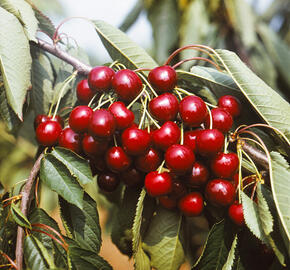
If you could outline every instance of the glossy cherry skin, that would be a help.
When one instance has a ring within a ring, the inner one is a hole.
[[[208,180],[209,176],[209,172],[207,168],[203,163],[196,161],[193,165],[191,172],[186,178],[186,184],[191,187],[199,187],[205,185]]]
[[[143,154],[149,149],[151,141],[151,138],[149,134],[146,130],[139,129],[139,128],[134,126],[128,128],[123,131],[121,138],[123,147],[126,152],[131,155],[141,155]]]
[[[59,137],[58,142],[59,146],[69,149],[73,151],[78,154],[81,153],[81,140],[80,135],[72,130],[72,129],[68,127],[64,129],[63,129]]]
[[[148,194],[153,197],[156,197],[169,194],[171,192],[172,188],[172,179],[169,173],[167,172],[158,173],[157,171],[153,171],[153,172],[148,173],[145,178],[145,187]]]
[[[127,108],[123,102],[117,101],[110,105],[111,106],[107,109],[114,115],[114,117],[116,121],[116,129],[121,130],[125,129],[132,125],[134,121],[134,114],[131,110],[127,109]]]
[[[161,150],[166,151],[167,148],[174,144],[176,144],[179,142],[181,133],[179,128],[177,124],[171,121],[166,121],[160,128],[160,129],[155,130],[151,133],[152,141],[156,148]]]
[[[228,206],[233,203],[233,202],[235,198],[235,190],[234,185],[230,182],[226,180],[222,179],[214,179],[209,182],[208,183],[205,190],[205,195],[208,201],[212,204],[216,206],[220,206],[225,207],[223,206]]]
[[[202,213],[204,205],[204,201],[202,195],[198,192],[191,192],[180,199],[178,203],[178,206],[182,213],[186,216],[192,217],[197,216],[198,216]]]
[[[87,79],[83,79],[85,80],[81,80],[78,84],[76,90],[77,97],[79,102],[83,104],[88,104],[93,97],[94,95],[94,93],[89,86],[88,83]]]
[[[89,156],[99,156],[105,153],[108,147],[108,141],[102,140],[98,140],[92,136],[88,134],[87,134],[83,137],[82,142],[82,148],[85,154]]]
[[[112,79],[115,74],[114,70],[112,68],[105,66],[96,66],[98,67],[94,67],[90,72],[88,76],[88,82],[89,86],[94,92],[98,91],[100,92],[105,91],[105,92],[109,90],[112,86]]]
[[[224,143],[224,137],[223,133],[216,129],[204,129],[206,130],[201,130],[198,134],[196,138],[196,142],[197,152],[202,155],[205,156],[210,156],[214,155],[222,150]]]
[[[198,132],[199,134],[200,129],[196,129],[198,130],[188,131],[187,130],[184,134],[184,145],[188,146],[193,152],[196,152],[196,139]]]
[[[171,210],[175,209],[177,206],[177,201],[176,199],[171,197],[172,196],[165,195],[164,196],[160,196],[158,199],[160,204],[165,208]]]
[[[39,124],[36,130],[36,138],[39,144],[43,145],[44,146],[51,146],[56,144],[60,135],[62,131],[62,127],[61,126],[58,122],[50,120],[47,121]]]
[[[143,172],[147,172],[154,171],[159,167],[162,161],[161,158],[162,157],[161,153],[157,150],[153,148],[149,148],[144,154],[137,157],[135,161],[135,165],[137,169]]]
[[[90,107],[86,106],[78,106],[74,108],[70,114],[69,119],[69,125],[71,129],[78,133],[83,133],[88,131],[88,127],[93,114],[93,110]]]
[[[122,69],[124,70],[119,70],[114,76],[112,81],[112,85],[115,91],[121,100],[128,102],[132,100],[141,92],[142,88],[142,82],[138,75],[133,71],[128,69]]]
[[[165,93],[155,98],[154,98],[149,102],[149,106],[148,106],[150,114],[156,119],[159,121],[163,122],[173,120],[176,118],[178,111],[179,108],[178,103],[179,105],[178,100],[175,95],[174,95],[170,93]]]
[[[105,109],[99,109],[95,111],[94,110],[88,129],[90,134],[95,137],[100,138],[107,139],[111,137],[114,134],[116,125],[115,120],[115,119],[112,113]]]
[[[112,192],[116,190],[120,182],[120,180],[116,174],[110,172],[106,172],[99,175],[98,174],[97,181],[98,185],[101,190],[108,192]]]
[[[228,215],[232,222],[239,226],[244,226],[245,224],[243,209],[242,204],[239,204],[238,202],[234,202],[228,209]]]
[[[211,161],[211,169],[215,176],[223,178],[229,178],[233,177],[233,176],[238,169],[239,165],[239,160],[238,156],[234,153],[227,153],[219,152]]]
[[[207,115],[207,110],[205,102],[199,97],[195,96],[188,96],[184,98],[183,98],[179,104],[179,113],[182,120],[185,124],[191,127],[196,127],[200,126],[201,123],[203,123]]]
[[[221,108],[215,108],[211,110],[212,120],[212,128],[220,130],[223,133],[227,133],[231,128],[233,124],[233,120],[231,115],[228,112]],[[208,114],[205,120],[205,127],[208,128],[210,127],[210,118],[209,114]]]
[[[54,116],[56,117],[54,119],[53,116],[51,116],[40,114],[35,117],[34,123],[34,127],[35,131],[36,129],[40,123],[43,123],[49,120],[50,120],[58,122],[61,126],[62,128],[64,125],[64,123],[62,118],[58,115]]]
[[[121,173],[120,175],[120,179],[126,186],[131,187],[138,187],[144,184],[144,178],[143,174],[136,169],[137,168],[132,167],[127,170]]]
[[[165,153],[165,163],[168,169],[175,173],[180,174],[184,174],[192,169],[193,164],[195,161],[195,156],[191,149],[186,146],[177,144],[170,146]]]
[[[118,147],[114,146],[107,150],[105,160],[106,158],[106,163],[109,169],[113,172],[119,172],[127,170],[131,164],[131,159],[125,152],[121,147]]]
[[[238,117],[241,113],[241,104],[239,100],[235,97],[230,95],[227,95],[220,97],[218,101],[218,107],[221,108],[225,109],[226,111],[230,113],[233,118],[234,118]]]
[[[150,83],[153,87],[158,93],[162,93],[171,91],[175,87],[177,82],[177,78],[176,71],[170,66],[165,65],[167,66],[160,66],[153,69],[149,72],[148,79]]]

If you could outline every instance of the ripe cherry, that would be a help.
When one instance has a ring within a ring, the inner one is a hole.
[[[121,130],[125,129],[132,125],[132,124],[134,121],[134,114],[131,110],[127,109],[127,108],[123,102],[117,101],[119,102],[116,102],[112,103],[108,109],[114,116],[116,121],[116,129]]]
[[[108,147],[108,141],[102,140],[98,140],[92,136],[88,134],[87,134],[83,137],[82,142],[82,148],[86,155],[87,154],[89,156],[99,156],[103,154],[104,154]]]
[[[176,199],[171,197],[172,196],[165,195],[164,196],[160,196],[158,199],[160,204],[165,208],[171,210],[175,209],[177,206],[177,201]]]
[[[220,152],[212,159],[211,164],[211,169],[215,176],[223,178],[231,178],[235,173],[238,169],[239,165],[239,160],[238,156],[234,153],[224,153]]]
[[[175,95],[169,93],[165,93],[161,95],[152,99],[149,103],[149,111],[152,116],[159,121],[163,122],[173,120],[176,118],[178,111],[178,100]]]
[[[135,165],[137,169],[143,172],[147,172],[154,171],[158,168],[162,161],[161,158],[161,153],[155,149],[154,148],[150,148],[142,155],[137,157],[135,161]]]
[[[209,172],[206,166],[202,163],[197,161],[193,165],[190,175],[187,176],[185,182],[186,180],[186,184],[191,187],[199,187],[205,185],[209,177]]]
[[[64,123],[62,118],[58,115],[56,115],[53,119],[53,116],[51,116],[40,114],[35,117],[34,124],[34,129],[36,129],[40,123],[43,123],[49,120],[55,121],[59,123],[61,126],[62,128],[64,125]]]
[[[36,130],[36,138],[39,144],[43,145],[44,146],[51,146],[56,144],[60,135],[62,131],[62,129],[61,125],[57,122],[52,120],[49,120],[45,122],[39,124]]]
[[[242,204],[240,204],[237,202],[236,202],[231,205],[230,206],[228,210],[228,214],[230,218],[236,225],[240,226],[244,226],[245,224],[243,209]]]
[[[109,67],[105,66],[97,66],[91,70],[88,76],[88,82],[89,86],[94,92],[99,91],[107,91],[111,88],[112,84],[112,79],[115,73],[113,69]]]
[[[190,131],[186,131],[184,134],[184,145],[188,146],[193,152],[196,152],[196,139],[198,132],[199,134],[200,129],[195,129],[197,130]]]
[[[74,152],[79,154],[80,152],[81,154],[81,140],[80,135],[72,130],[72,129],[68,127],[64,129],[63,129],[59,137],[58,142],[59,146],[69,149]]]
[[[230,95],[226,95],[221,97],[220,97],[218,101],[218,107],[225,109],[226,111],[230,113],[233,118],[235,118],[239,116],[241,112],[241,106],[240,101],[235,97]]]
[[[131,187],[137,187],[143,185],[144,179],[143,175],[137,170],[133,167],[132,167],[127,170],[121,173],[120,175],[120,179],[126,186]]]
[[[198,216],[202,213],[204,205],[204,201],[202,195],[198,192],[191,192],[180,199],[178,203],[178,206],[182,213],[187,216],[191,217]]]
[[[95,111],[94,111],[88,128],[89,132],[92,136],[100,138],[105,138],[103,139],[109,138],[114,134],[116,125],[115,123],[115,119],[112,113],[105,109],[99,109]]]
[[[209,156],[214,155],[222,150],[224,143],[224,135],[219,130],[215,129],[204,129],[206,130],[201,130],[198,134],[196,140],[197,152],[204,156]]]
[[[93,97],[94,95],[94,93],[89,86],[88,83],[87,79],[83,79],[85,80],[81,80],[78,84],[76,90],[77,97],[79,102],[83,104],[88,104]]]
[[[139,129],[139,128],[134,126],[126,129],[124,131],[121,138],[123,147],[126,152],[131,155],[140,155],[146,152],[150,146],[151,138],[149,134],[146,130]]]
[[[71,129],[78,133],[88,132],[88,127],[93,114],[93,110],[90,107],[86,106],[78,106],[74,108],[70,114],[69,119],[69,125]]]
[[[170,91],[175,87],[177,82],[177,78],[176,71],[170,66],[160,66],[153,69],[149,72],[148,79],[150,83],[153,87],[158,93],[162,93]]]
[[[133,71],[128,69],[122,69],[124,70],[119,70],[114,76],[112,81],[112,85],[115,91],[121,100],[125,101],[127,102],[132,100],[141,92],[142,88],[142,82],[138,75]]]
[[[145,178],[145,187],[147,192],[150,196],[155,197],[169,194],[171,192],[172,188],[172,179],[169,173],[167,172],[158,173],[157,171],[153,171],[153,172],[148,173]]]
[[[170,192],[170,197],[177,199],[179,199],[179,198],[184,196],[187,192],[187,189],[184,183],[178,180],[173,180],[172,189],[171,194]],[[172,177],[172,174],[171,175]]]
[[[225,110],[221,108],[215,108],[211,110],[212,120],[212,128],[217,129],[224,133],[227,133],[231,128],[233,124],[233,120],[231,115]],[[208,128],[210,127],[210,118],[209,114],[208,114],[205,120],[205,127]]]
[[[203,100],[199,97],[195,96],[188,96],[184,98],[183,98],[179,104],[179,110],[180,116],[183,122],[189,126],[192,127],[197,127],[202,123],[203,123],[207,115],[207,110],[206,105]]]
[[[232,183],[226,180],[222,179],[215,179],[208,182],[208,183],[205,190],[205,195],[209,202],[216,206],[228,206],[233,203],[235,196],[235,189]]]
[[[164,151],[169,147],[174,144],[178,144],[180,137],[180,130],[177,124],[171,121],[167,121],[158,129],[152,132],[152,135],[151,135],[153,143],[155,147]]]
[[[99,175],[98,174],[97,181],[98,185],[101,190],[108,192],[112,192],[116,190],[120,182],[120,181],[117,175],[113,173],[109,172],[106,172]]]
[[[171,170],[173,172],[179,174],[184,174],[192,169],[193,164],[195,160],[195,156],[191,149],[186,146],[177,144],[170,146],[167,150],[165,154],[165,161],[167,168]]]
[[[108,168],[113,172],[119,172],[127,170],[131,164],[131,159],[124,151],[121,147],[117,147],[115,146],[108,149],[108,151],[106,153],[106,157],[105,157]]]

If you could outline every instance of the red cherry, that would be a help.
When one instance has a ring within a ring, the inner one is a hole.
[[[206,130],[201,130],[198,134],[196,140],[197,152],[205,156],[210,155],[208,156],[213,155],[221,151],[223,147],[224,143],[224,136],[219,130],[215,129],[204,129]]]
[[[112,103],[108,109],[114,116],[116,121],[116,129],[121,130],[125,129],[132,125],[134,121],[134,114],[131,110],[127,109],[127,108],[123,102],[117,101],[119,102],[114,102],[113,105]]]
[[[195,162],[193,165],[190,175],[186,178],[186,184],[191,187],[199,187],[204,185],[207,181],[209,177],[209,172],[206,166],[200,162]]]
[[[134,126],[126,129],[124,131],[121,138],[123,147],[126,152],[131,155],[140,155],[146,152],[150,146],[151,138],[149,134],[146,130],[139,129],[139,128]]]
[[[88,76],[88,83],[90,88],[94,91],[107,91],[111,88],[112,84],[112,79],[115,73],[113,69],[109,67],[105,66],[97,66],[91,70]]]
[[[206,105],[203,100],[199,97],[195,96],[188,96],[184,98],[183,98],[179,104],[179,110],[180,116],[183,122],[189,126],[192,127],[197,127],[202,123],[203,123],[207,115],[207,110]]]
[[[152,139],[153,143],[156,147],[157,148],[166,151],[167,148],[174,144],[178,143],[180,139],[180,130],[177,124],[173,122],[169,121],[167,121],[158,129],[152,132]]]
[[[183,182],[176,180],[174,180],[172,186],[172,192],[170,193],[170,197],[177,199],[183,196],[187,193],[187,189],[185,185],[184,186]]]
[[[177,205],[177,201],[174,197],[173,199],[171,196],[164,195],[166,196],[160,196],[158,199],[160,204],[165,208],[171,210],[175,209]]]
[[[112,113],[105,109],[100,109],[95,111],[94,110],[88,129],[90,134],[95,137],[102,138],[109,138],[114,134],[116,125],[115,123],[115,119]]]
[[[223,109],[219,108],[215,108],[211,110],[212,120],[212,128],[217,129],[224,133],[227,133],[231,128],[233,124],[233,120],[231,115],[226,111]],[[209,114],[208,114],[205,120],[205,127],[208,128],[210,127],[210,118]]]
[[[149,103],[149,111],[152,116],[159,121],[163,122],[175,119],[177,115],[178,111],[178,100],[175,95],[169,93],[165,93],[161,95],[152,99]]]
[[[235,189],[238,187],[239,183],[239,173],[238,172],[234,174],[233,178],[232,178]]]
[[[240,101],[235,97],[230,95],[226,95],[221,97],[220,97],[218,101],[218,107],[225,109],[226,111],[230,113],[233,118],[235,118],[239,116],[241,112],[241,106]]]
[[[160,93],[171,91],[175,87],[177,82],[177,78],[176,71],[170,66],[161,66],[153,69],[149,72],[148,79],[150,83],[157,92]]]
[[[230,218],[236,225],[240,226],[244,226],[245,224],[243,209],[242,204],[240,204],[237,202],[236,202],[230,206],[228,210],[228,214]]]
[[[120,182],[120,181],[117,175],[109,172],[108,172],[100,174],[97,178],[97,182],[100,189],[107,192],[112,192],[116,190]]]
[[[78,84],[76,90],[77,97],[79,102],[83,104],[88,104],[93,97],[94,95],[94,93],[89,86],[88,83],[87,79],[83,79],[85,80],[81,80]]]
[[[153,171],[153,172],[148,173],[145,178],[145,187],[147,191],[147,192],[150,196],[155,197],[165,195],[170,193],[172,189],[172,179],[169,173],[167,172],[158,173],[157,171]]]
[[[191,149],[186,146],[177,144],[170,146],[167,150],[165,154],[165,161],[167,168],[174,172],[174,173],[183,174],[187,172],[192,169],[193,164],[195,160],[195,156]]]
[[[80,133],[87,132],[89,124],[93,114],[93,110],[90,107],[86,106],[78,106],[74,108],[70,114],[69,119],[69,125],[71,129],[78,133]]]
[[[126,101],[130,101],[132,100],[141,92],[142,88],[142,82],[138,75],[133,71],[128,69],[122,69],[124,70],[119,70],[114,76],[112,81],[112,85],[115,91],[121,100]]]
[[[48,120],[48,121],[39,124],[36,130],[36,138],[39,144],[43,145],[44,146],[51,146],[56,144],[60,135],[62,131],[62,127],[61,126],[58,122],[52,120]]]
[[[184,145],[188,146],[193,152],[196,152],[196,139],[198,132],[199,134],[200,129],[196,129],[198,130],[188,131],[187,130],[184,134]]]
[[[161,153],[155,149],[154,148],[150,148],[142,155],[137,157],[135,161],[135,165],[137,169],[143,172],[147,172],[154,171],[159,167],[162,161],[161,158]]]
[[[232,183],[226,180],[222,179],[215,179],[208,182],[208,183],[205,190],[205,195],[209,202],[216,206],[227,206],[233,203],[235,196],[235,189]]]
[[[234,153],[224,153],[220,152],[212,159],[211,164],[211,169],[215,176],[223,178],[231,178],[235,173],[238,169],[239,165],[239,160],[238,156]]]
[[[143,175],[137,170],[136,169],[132,167],[125,171],[121,173],[120,178],[121,181],[124,182],[125,185],[129,187],[137,187],[143,185],[144,179]]]
[[[82,140],[82,148],[86,155],[87,154],[89,156],[99,156],[103,154],[104,154],[108,147],[108,142],[103,140],[101,141],[96,139],[92,136],[88,134],[84,136]]]
[[[61,126],[62,128],[64,125],[64,123],[62,118],[58,115],[56,115],[53,119],[53,116],[49,116],[41,114],[39,115],[37,115],[34,121],[34,128],[36,129],[40,123],[43,123],[49,120],[58,122]]]
[[[191,192],[180,199],[178,203],[178,206],[182,213],[187,216],[191,217],[198,216],[202,213],[204,205],[204,201],[202,195],[198,192]]]
[[[119,172],[127,170],[131,164],[131,159],[124,151],[121,147],[117,147],[115,146],[108,149],[108,150],[106,154],[106,163],[109,169],[113,172]]]
[[[74,152],[79,154],[80,152],[81,154],[81,140],[80,135],[72,130],[72,129],[68,127],[64,129],[63,129],[59,137],[58,142],[59,146],[69,149]]]

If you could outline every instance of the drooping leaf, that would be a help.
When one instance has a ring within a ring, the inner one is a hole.
[[[237,234],[234,238],[231,248],[229,253],[225,264],[223,265],[222,270],[231,270],[233,266],[235,258],[235,254],[237,243]]]
[[[13,203],[11,205],[11,212],[12,216],[16,223],[20,226],[25,227],[29,229],[31,229],[31,225],[29,221],[27,219],[23,214],[19,208],[18,206]]]

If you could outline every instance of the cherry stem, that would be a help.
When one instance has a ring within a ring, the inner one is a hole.
[[[18,268],[14,261],[5,253],[1,251],[0,250],[0,254],[9,261],[10,265],[11,266],[15,268],[15,269],[19,269]]]
[[[35,190],[35,199],[37,207],[39,207],[39,202],[38,193],[39,179],[38,177],[36,180],[35,188],[34,192]]]
[[[181,93],[177,90],[175,90],[175,92],[178,96],[181,101],[183,99]]]
[[[136,72],[146,71],[150,71],[153,69],[147,68],[137,68],[139,69],[135,69],[134,72],[135,72],[138,73]]]
[[[123,64],[119,62],[118,61],[115,65],[120,69],[118,70],[122,69],[126,69],[126,66]]]
[[[138,94],[136,98],[134,98],[132,102],[127,106],[127,109],[130,109],[131,106],[143,95],[145,90],[146,90],[146,85],[143,85],[143,87],[142,91]],[[150,100],[150,95],[149,98]]]
[[[146,76],[143,76],[139,71],[138,74],[143,80],[149,88],[155,97],[158,97],[158,95],[154,90],[148,81],[145,77]]]
[[[96,93],[91,99],[87,106],[90,107],[95,99],[98,95],[98,93]]]
[[[18,195],[16,195],[6,199],[2,201],[2,204],[5,202],[12,200],[12,202],[14,202],[20,199],[21,199],[22,195],[20,194]]]
[[[147,109],[146,112],[146,113],[148,117],[159,130],[160,126],[153,118],[148,111]]]
[[[213,65],[217,70],[221,71],[220,67],[215,63],[211,60],[203,57],[194,57],[186,59],[185,59],[179,62],[172,66],[172,68],[176,69],[179,66],[186,62],[196,60],[200,60],[205,61]]]
[[[117,147],[118,146],[116,136],[114,133],[113,138],[115,147]]]
[[[261,176],[254,162],[250,156],[243,150],[242,149],[242,154],[246,156],[246,157],[252,165],[254,167],[256,174],[258,177],[260,182],[262,182]]]
[[[227,153],[228,152],[227,149],[229,142],[227,136],[225,136],[224,145],[224,153]]]
[[[157,171],[158,171],[159,175],[160,174],[162,170],[165,163],[165,160],[163,160],[163,161],[159,167]]]
[[[239,176],[238,191],[238,195],[239,205],[241,202],[241,190],[243,190],[242,173],[242,153],[241,146],[238,142],[237,147],[237,153],[239,161]]]
[[[184,141],[184,126],[182,122],[181,125],[181,131],[180,144],[183,145]]]
[[[143,100],[141,100],[143,107],[143,111],[142,116],[140,120],[140,122],[138,128],[141,129],[145,119],[147,109],[146,106],[147,108],[147,103],[148,97],[145,97],[145,101],[143,103]]]
[[[99,105],[92,110],[95,111],[100,108],[104,105],[112,101],[112,97],[110,96],[109,95],[108,99],[99,104],[97,104]]]
[[[258,181],[257,183],[256,181],[252,191],[251,196],[251,200],[253,200],[257,186]]]
[[[207,110],[208,110],[210,122],[209,129],[212,129],[213,127],[213,123],[212,114],[210,109],[209,106],[206,105]]]
[[[52,235],[47,232],[44,231],[39,229],[33,229],[31,230],[37,232],[42,233],[50,237],[50,238],[54,240],[60,245],[67,251],[67,249],[63,243],[58,239]]]
[[[117,60],[113,62],[108,66],[111,68],[112,68],[118,63],[119,63]]]

